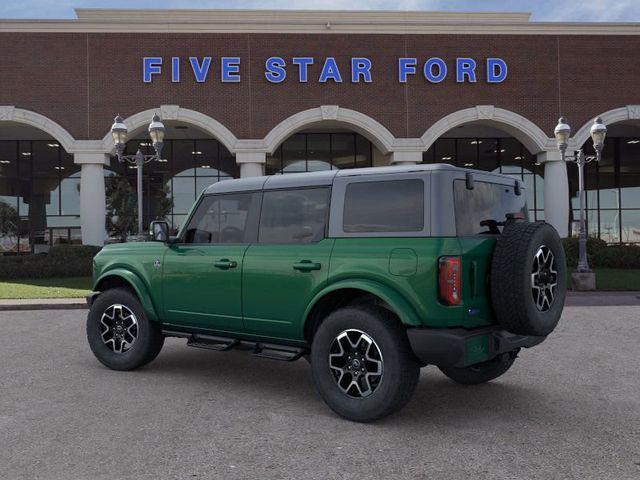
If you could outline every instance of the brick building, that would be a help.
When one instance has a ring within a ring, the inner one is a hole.
[[[640,48],[640,24],[534,23],[523,13],[358,12],[186,10],[77,10],[77,20],[0,20],[0,209],[5,227],[0,230],[0,251],[41,251],[58,242],[101,244],[105,241],[105,183],[120,175],[135,180],[136,169],[116,161],[109,129],[116,113],[123,116],[130,132],[128,150],[150,149],[146,128],[153,113],[158,113],[168,128],[162,162],[150,163],[144,170],[145,222],[157,216],[157,196],[169,192],[174,204],[167,218],[174,227],[181,225],[198,193],[211,183],[233,177],[395,164],[440,162],[512,174],[526,185],[531,218],[548,220],[565,236],[574,231],[578,205],[576,166],[562,163],[553,138],[553,128],[562,114],[574,128],[570,149],[590,148],[589,126],[600,115],[609,129],[602,162],[588,166],[586,176],[589,232],[611,243],[640,241],[640,65],[635,59]]]

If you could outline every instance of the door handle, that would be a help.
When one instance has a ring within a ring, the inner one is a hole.
[[[312,262],[309,260],[302,260],[302,261],[295,263],[293,266],[294,269],[300,271],[309,271],[320,270],[321,268],[321,264],[316,262]]]
[[[228,259],[221,259],[219,260],[214,262],[214,265],[216,268],[225,269],[237,268],[237,263],[236,261],[232,261]]]

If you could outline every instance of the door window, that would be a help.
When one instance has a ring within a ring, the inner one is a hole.
[[[194,244],[245,243],[255,242],[259,197],[258,193],[236,193],[232,194],[205,196],[200,203],[185,230],[184,243]]]
[[[329,202],[329,188],[306,188],[304,189],[295,189],[271,191],[265,192],[263,196],[262,212],[260,221],[259,238],[259,243],[296,244],[301,244],[317,242],[324,238],[326,227]]]

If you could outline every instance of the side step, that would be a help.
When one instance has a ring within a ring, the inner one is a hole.
[[[188,346],[219,351],[226,351],[232,349],[240,343],[239,340],[223,337],[200,334],[193,334],[188,339],[187,346]]]
[[[254,347],[253,356],[261,357],[270,359],[286,361],[293,361],[297,360],[305,354],[305,350],[301,348],[279,345],[275,344],[261,343],[257,342]]]
[[[283,361],[295,361],[302,357],[308,350],[303,348],[269,343],[248,341],[225,337],[206,334],[185,332],[177,330],[163,329],[162,333],[166,336],[171,337],[187,338],[187,346],[218,351],[227,351],[236,348],[244,350],[251,350],[253,356]]]

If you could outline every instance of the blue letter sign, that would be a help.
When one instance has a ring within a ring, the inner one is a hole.
[[[285,63],[284,59],[280,57],[271,57],[266,60],[265,65],[266,73],[265,71],[265,76],[268,81],[272,83],[280,83],[285,80],[286,76]]]
[[[455,72],[455,83],[476,83],[480,75],[489,84],[503,83],[508,77],[508,64],[503,58],[489,57],[481,61],[486,61],[486,69],[477,68],[478,60],[471,57],[461,57],[449,59],[434,56],[421,59],[414,57],[397,57],[397,83],[407,83],[417,73],[418,68],[422,68],[422,75],[427,83],[436,84],[451,78],[447,71]],[[283,56],[269,56],[264,62],[264,76],[267,82],[275,84],[290,81],[301,83],[308,83],[310,78],[317,83],[326,83],[330,81],[337,84],[343,83],[343,77],[335,57],[329,56],[320,59],[308,56],[287,57]],[[143,83],[151,83],[158,78],[164,77],[166,82],[180,83],[183,77],[181,68],[183,57],[171,57],[167,62],[167,70],[163,76],[163,57],[157,56],[143,57],[142,68]],[[349,68],[350,72],[345,74],[352,84],[374,82],[373,61],[367,57],[351,57],[348,64],[345,58],[343,68]],[[241,57],[216,57],[220,62],[220,76],[218,81],[222,83],[241,83]],[[210,78],[208,74],[211,68],[212,56],[188,57],[195,81],[203,84]],[[297,69],[297,76],[294,71],[288,73],[287,68]]]
[[[364,80],[367,84],[372,82],[371,70],[372,63],[368,58],[360,57],[355,57],[351,59],[351,79],[352,83],[359,83],[361,75]]]
[[[198,57],[191,57],[189,58],[194,75],[195,78],[198,83],[202,83],[205,82],[210,67],[211,61],[211,57],[204,57],[201,65],[198,62]]]
[[[443,59],[436,57],[428,59],[424,66],[424,75],[427,80],[432,83],[439,83],[445,79],[447,74],[447,68],[446,64]],[[437,75],[434,71],[434,67],[437,67]]]
[[[399,58],[398,64],[399,70],[398,72],[399,76],[398,78],[400,83],[407,83],[407,74],[415,74],[416,70],[416,66],[417,60],[416,58]]]
[[[143,57],[143,83],[151,83],[152,79],[152,75],[161,73],[162,57]]]
[[[487,83],[501,83],[506,79],[508,70],[506,62],[500,58],[487,58]]]
[[[324,64],[320,75],[319,82],[324,83],[331,79],[338,83],[342,83],[342,80],[340,72],[334,57],[327,57]]]

